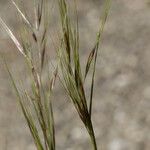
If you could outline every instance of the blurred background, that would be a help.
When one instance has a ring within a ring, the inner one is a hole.
[[[109,17],[106,24],[101,49],[100,47],[98,62],[96,70],[97,70],[94,94],[93,117],[93,121],[99,150],[150,150],[150,0],[112,0],[112,4]],[[33,142],[21,111],[16,101],[15,93],[11,87],[7,72],[1,60],[0,61],[0,144],[0,150],[35,150]],[[76,150],[91,149],[88,136],[72,105],[66,96],[60,85],[57,85],[55,89],[54,98],[54,112],[56,128],[56,144],[58,150]],[[81,52],[82,62],[84,64],[90,50],[94,44],[101,14],[104,0],[78,0],[78,9],[80,30]],[[25,83],[29,80],[24,71],[23,59],[15,46],[1,26],[0,27],[0,52],[4,54],[9,65],[15,77],[23,80]],[[15,9],[9,0],[0,0],[0,15],[13,31],[17,36],[21,26]],[[53,43],[57,38],[54,33],[57,29],[58,23],[58,15],[54,7],[52,10],[52,17],[49,37],[53,39],[53,42],[49,41],[49,54],[53,56]],[[22,3],[31,19],[33,16],[33,10],[30,4],[31,0],[27,0]],[[90,77],[89,75],[86,85],[86,89],[88,90],[90,86]]]

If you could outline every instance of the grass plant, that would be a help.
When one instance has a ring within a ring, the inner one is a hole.
[[[31,79],[31,84],[30,91],[26,90],[28,89],[19,90],[10,70],[5,61],[7,71],[8,71],[13,86],[17,95],[18,101],[20,105],[30,131],[37,149],[38,150],[55,150],[55,139],[54,122],[52,105],[51,96],[57,74],[56,69],[51,77],[47,69],[48,77],[48,88],[44,90],[44,85],[42,81],[42,75],[43,77],[42,71],[44,67],[45,58],[46,50],[47,35],[49,24],[49,15],[48,10],[49,8],[47,0],[36,1],[35,6],[35,20],[32,24],[16,2],[12,0],[12,4],[17,8],[18,13],[21,17],[22,25],[22,30],[20,34],[21,38],[20,41],[18,40],[11,30],[5,23],[1,18],[0,21],[2,25],[6,31],[17,47],[19,51],[23,56],[28,67],[29,72],[28,72]],[[28,103],[28,105],[25,104]],[[41,134],[42,131],[42,136]]]
[[[50,8],[48,0],[35,0],[34,3],[35,20],[31,22],[26,14],[19,6],[19,4],[12,0],[12,2],[21,18],[22,24],[22,29],[20,33],[20,40],[18,40],[11,30],[0,17],[0,22],[10,37],[13,41],[24,58],[27,64],[29,72],[29,76],[31,76],[31,80],[30,91],[26,89],[19,90],[17,85],[13,76],[5,60],[4,61],[13,86],[17,95],[18,100],[34,141],[37,150],[55,150],[55,130],[53,112],[52,99],[51,97],[56,78],[58,76],[65,89],[78,113],[80,118],[84,125],[90,137],[93,148],[93,150],[97,150],[98,149],[92,121],[93,94],[94,90],[94,82],[96,69],[96,65],[99,47],[101,43],[101,39],[104,28],[108,15],[111,0],[105,0],[105,4],[103,13],[100,22],[99,30],[98,30],[95,43],[92,50],[87,58],[87,62],[85,68],[81,67],[80,57],[79,53],[80,49],[80,42],[79,29],[78,18],[77,5],[75,0],[74,0],[75,12],[75,25],[71,21],[69,11],[68,12],[69,6],[67,0],[58,0],[62,36],[60,38],[60,46],[56,51],[58,58],[58,62],[60,73],[56,68],[53,73],[50,73],[49,69],[46,70],[48,78],[47,79],[48,85],[47,89],[44,88],[44,84],[42,79],[44,66],[46,61],[46,51],[47,36],[49,27],[49,10]],[[85,90],[84,83],[85,85],[87,74],[88,76],[90,68],[92,71],[90,93],[90,99],[88,100]]]
[[[99,46],[101,42],[101,38],[107,18],[110,7],[110,0],[106,0],[105,3],[104,10],[100,23],[99,31],[98,31],[95,44],[92,50],[89,55],[85,68],[81,68],[81,65],[79,51],[80,53],[79,44],[80,44],[79,29],[77,12],[77,8],[75,8],[76,19],[76,23],[74,26],[71,21],[68,10],[69,8],[68,4],[66,0],[59,0],[59,6],[61,22],[62,30],[62,36],[61,45],[57,53],[58,53],[59,58],[60,62],[60,68],[62,73],[63,79],[63,84],[76,109],[78,113],[80,118],[85,126],[90,136],[93,147],[94,150],[98,150],[97,149],[96,139],[93,127],[92,118],[91,119],[92,111],[93,96],[94,86],[94,80],[96,68],[96,64],[98,53]],[[88,101],[85,92],[84,83],[88,74],[90,69],[92,69],[92,77],[90,95],[90,102],[88,105]],[[76,6],[76,0],[74,5]],[[93,64],[93,67],[90,66]],[[84,72],[84,74],[81,73]]]

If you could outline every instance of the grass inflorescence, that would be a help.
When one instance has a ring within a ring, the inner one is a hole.
[[[37,150],[55,150],[55,135],[54,124],[53,111],[51,97],[55,81],[57,74],[57,69],[51,77],[47,69],[48,77],[48,88],[44,90],[44,86],[42,80],[42,76],[43,76],[42,72],[45,60],[46,49],[47,37],[48,27],[49,29],[48,1],[44,0],[38,1],[35,5],[35,21],[31,23],[27,18],[28,18],[23,12],[15,1],[11,0],[17,10],[19,15],[21,16],[22,25],[22,29],[20,33],[20,42],[16,37],[10,29],[1,18],[0,20],[2,25],[17,47],[19,51],[23,56],[28,67],[29,72],[28,72],[31,77],[31,83],[30,92],[25,88],[21,94],[13,77],[5,61],[7,71],[8,71],[13,86],[17,95],[18,101],[20,105],[30,131],[35,143]],[[37,54],[35,54],[35,48]],[[28,102],[28,105],[25,104]],[[42,131],[42,136],[41,134]]]
[[[79,35],[79,31],[78,18],[77,13],[74,14],[76,14],[76,23],[74,26],[71,22],[68,11],[68,5],[66,1],[67,0],[59,0],[59,5],[61,22],[62,30],[62,36],[61,45],[58,51],[58,55],[60,59],[60,68],[62,72],[64,82],[64,86],[76,109],[78,113],[80,118],[84,124],[90,136],[93,146],[94,150],[97,150],[97,145],[91,117],[92,113],[93,94],[94,86],[94,80],[96,68],[97,55],[98,53],[99,45],[101,41],[101,36],[103,32],[105,23],[108,15],[108,11],[110,7],[110,0],[106,0],[104,9],[104,13],[101,20],[99,29],[94,47],[90,53],[88,58],[87,61],[85,69],[83,70],[84,74],[83,76],[82,71],[79,52],[80,51],[79,46],[80,42]],[[85,92],[84,83],[88,74],[90,69],[92,69],[93,70],[90,94],[90,104],[88,104],[88,101]],[[93,68],[90,67],[93,62]],[[77,9],[75,8],[76,12],[77,12]],[[76,2],[75,5],[76,7]]]
[[[51,97],[56,78],[58,76],[65,89],[78,113],[81,120],[85,126],[90,137],[93,148],[93,150],[97,150],[98,149],[92,121],[93,94],[94,92],[94,82],[96,69],[96,65],[99,47],[101,43],[101,39],[104,28],[108,15],[111,0],[106,0],[103,13],[100,22],[99,30],[98,30],[95,43],[87,59],[85,68],[81,68],[80,53],[79,55],[80,47],[80,42],[78,17],[77,6],[76,0],[74,0],[75,12],[74,10],[75,18],[75,24],[71,22],[69,11],[69,6],[67,0],[58,0],[59,11],[60,15],[61,30],[62,36],[60,36],[60,46],[56,51],[58,58],[58,64],[59,68],[56,67],[55,71],[50,74],[49,70],[46,70],[48,75],[47,81],[48,83],[47,89],[44,88],[44,84],[42,79],[44,66],[49,60],[46,60],[46,45],[48,37],[47,38],[49,27],[49,10],[50,8],[48,0],[44,0],[34,1],[34,8],[35,18],[33,22],[29,21],[28,16],[23,12],[19,6],[19,4],[12,0],[12,2],[21,18],[22,24],[22,29],[20,32],[20,40],[18,40],[11,30],[0,17],[0,22],[10,37],[13,41],[24,58],[27,64],[29,72],[28,72],[31,77],[31,82],[30,91],[26,89],[21,93],[5,60],[4,61],[13,86],[16,92],[18,100],[30,131],[37,149],[38,150],[55,150],[55,130],[53,112],[52,99]],[[87,75],[89,74],[89,70],[92,71],[90,91],[90,99],[88,100],[85,90],[85,84]],[[58,72],[59,69],[62,72]],[[28,102],[29,106],[27,104]]]

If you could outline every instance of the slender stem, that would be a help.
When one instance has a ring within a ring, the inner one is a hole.
[[[97,150],[97,146],[95,136],[91,135],[90,138],[91,136],[91,141],[93,146],[93,150]]]
[[[96,49],[95,59],[94,64],[93,72],[92,77],[91,92],[90,97],[90,102],[89,111],[90,117],[91,119],[92,112],[92,108],[93,104],[92,106],[93,102],[93,98],[94,86],[95,79],[96,65],[97,61],[98,49]]]
[[[94,63],[92,77],[91,87],[90,100],[89,113],[91,118],[92,112],[92,108],[93,98],[94,86],[95,82],[95,78],[96,66],[97,62],[98,50],[100,46],[102,37],[102,33],[103,33],[106,21],[109,13],[111,2],[111,0],[106,0],[105,3],[103,15],[101,20],[100,21],[100,26],[99,31],[97,37],[97,39],[95,47],[95,54]]]
[[[92,147],[93,145],[93,150],[97,150],[97,146],[96,139],[93,127],[91,120],[89,121],[91,122],[89,122],[87,127],[86,128],[89,134],[91,141]]]
[[[92,144],[93,145],[93,149],[96,150],[97,150],[97,145],[95,136],[93,128],[92,129],[92,134],[90,135]]]

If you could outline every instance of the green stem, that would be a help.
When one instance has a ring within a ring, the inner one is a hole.
[[[93,150],[97,150],[97,146],[96,139],[93,127],[91,120],[90,122],[87,127],[86,127],[90,137],[92,146],[93,146]]]
[[[95,135],[93,129],[92,130],[92,134],[90,136],[93,147],[93,150],[97,150],[97,147]]]

